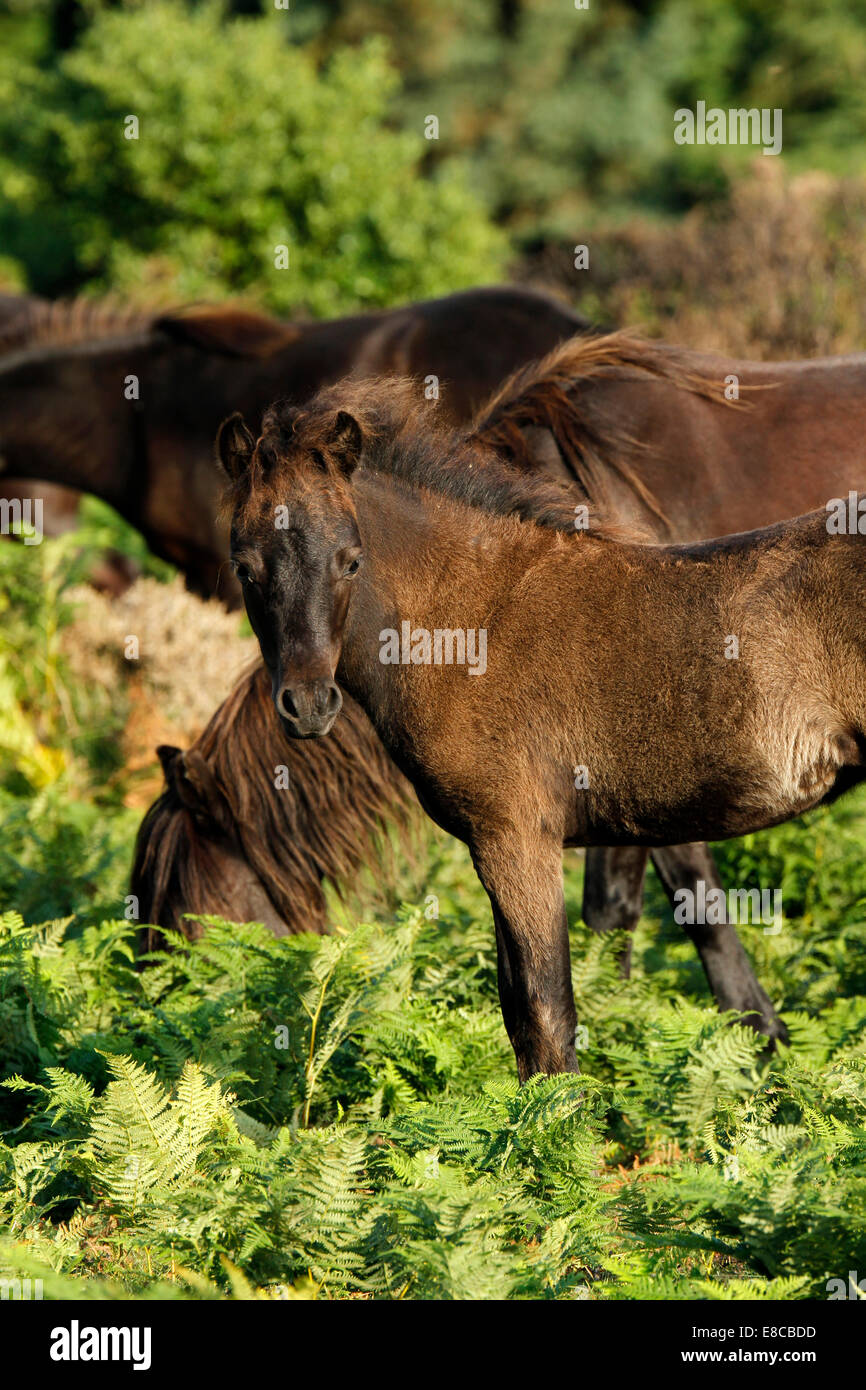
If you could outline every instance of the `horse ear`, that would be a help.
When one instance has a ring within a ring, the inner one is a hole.
[[[359,463],[363,444],[363,435],[361,427],[357,419],[346,410],[339,410],[335,416],[329,441],[330,451],[341,471],[346,477],[350,476]]]
[[[213,773],[201,755],[195,749],[183,750],[162,744],[156,750],[162,764],[167,786],[182,805],[194,815],[198,826],[213,833],[217,831],[230,832],[232,823],[229,809],[225,802]]]
[[[246,358],[266,358],[287,348],[302,336],[302,330],[295,325],[284,323],[269,316],[238,306],[212,306],[204,305],[158,316],[152,326],[178,342],[188,344],[207,352]]]
[[[226,832],[231,831],[231,816],[213,772],[203,757],[194,749],[189,749],[183,756],[183,770],[182,785],[179,789],[180,798],[200,819]]]
[[[170,783],[176,759],[181,755],[181,749],[177,747],[168,745],[161,745],[156,748],[156,752],[161,764],[164,775],[167,783]]]
[[[237,482],[248,469],[255,446],[255,439],[247,427],[240,412],[235,412],[220,424],[216,440],[216,457],[230,482]]]

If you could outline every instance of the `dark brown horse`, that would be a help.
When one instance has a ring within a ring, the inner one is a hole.
[[[548,458],[559,454],[559,470],[582,479],[589,493],[608,497],[621,516],[653,529],[663,539],[696,539],[763,526],[783,518],[793,505],[808,511],[856,487],[865,470],[859,441],[866,429],[866,354],[793,363],[750,363],[701,354],[620,332],[578,339],[553,351],[546,361],[526,366],[483,407],[475,424],[513,463],[531,470],[536,464],[543,430]]]
[[[239,592],[222,564],[227,555],[227,536],[215,522],[216,494],[211,441],[218,422],[233,404],[255,415],[277,394],[289,391],[299,399],[344,373],[380,370],[416,371],[440,380],[442,410],[453,418],[465,418],[514,367],[589,325],[561,304],[532,291],[504,288],[471,291],[390,312],[306,325],[287,324],[231,307],[149,316],[85,300],[61,305],[13,296],[0,337],[0,459],[9,471],[40,482],[47,534],[62,534],[77,522],[77,494],[56,480],[67,481],[108,501],[144,533],[153,550],[181,567],[193,589],[239,600]],[[628,925],[612,918],[617,896],[591,873],[586,911],[597,926]],[[94,576],[99,587],[119,592],[133,575],[126,557],[110,555]],[[32,485],[6,476],[4,495],[30,497]],[[752,991],[747,1003],[765,1012],[768,1031],[774,1027],[769,1006]],[[539,451],[539,462],[561,467],[556,449]]]
[[[468,414],[512,367],[587,325],[560,304],[527,290],[475,290],[389,313],[298,327],[232,308],[148,317],[89,302],[60,305],[16,300],[0,342],[6,357],[0,376],[0,450],[10,467],[33,478],[60,477],[103,496],[144,532],[153,549],[183,567],[194,588],[213,593],[227,552],[224,532],[214,524],[216,489],[209,441],[227,405],[238,404],[255,413],[288,388],[300,397],[343,372],[393,368],[440,376],[443,409],[457,419]],[[710,974],[719,1001],[754,1010],[771,1034],[777,1029],[769,1004],[742,958]],[[592,871],[588,876],[587,917],[595,926],[630,925],[610,911],[619,904],[616,894]],[[39,484],[43,498],[52,490],[49,534],[75,525],[76,496],[54,484]],[[713,868],[693,863],[695,852],[676,851],[655,860],[662,874],[669,867],[670,890]],[[97,579],[101,586],[118,590],[128,578],[121,557],[110,557]],[[540,449],[539,462],[561,467],[556,449]],[[147,825],[154,844],[161,836],[164,816]],[[199,892],[184,903],[190,912],[203,902]],[[224,573],[220,591],[231,597],[231,578]],[[233,914],[241,913],[243,899],[234,901]],[[15,485],[29,496],[29,483]]]
[[[665,539],[687,541],[758,527],[823,505],[827,500],[866,486],[866,469],[859,441],[866,426],[866,355],[792,363],[751,364],[643,342],[624,333],[564,345],[546,361],[519,374],[484,408],[477,423],[478,434],[522,470],[535,471],[543,437],[545,458],[557,471],[577,477],[589,496]],[[630,846],[595,846],[587,848],[583,917],[597,930],[633,930],[641,914],[648,850]],[[702,883],[720,891],[719,873],[705,844],[652,851],[654,865],[669,896]],[[750,990],[739,963],[733,960],[715,966],[724,998],[742,1001]],[[719,951],[719,932],[692,928],[708,974],[713,975],[706,953]],[[786,1036],[778,1021],[768,1017],[764,1027],[770,1036]]]
[[[12,322],[0,341],[0,463],[10,477],[58,483],[101,497],[141,531],[153,552],[179,566],[195,591],[239,603],[238,589],[225,565],[228,537],[216,521],[218,499],[212,463],[212,441],[221,419],[234,407],[256,418],[277,394],[302,401],[324,384],[348,375],[388,371],[420,374],[449,419],[466,420],[511,371],[590,325],[565,305],[531,290],[505,287],[472,290],[394,310],[308,324],[285,323],[229,305],[150,316],[86,302],[35,306]]]
[[[17,349],[31,338],[50,313],[49,303],[39,297],[21,294],[0,294],[0,354]],[[40,482],[38,492],[42,505],[41,529],[45,536],[56,537],[66,534],[78,525],[80,494],[75,490],[57,483]],[[99,590],[117,595],[124,591],[137,575],[138,569],[133,561],[115,551],[109,551],[92,566],[89,575],[90,583]],[[0,486],[3,498],[12,503],[17,501],[23,505],[34,497],[33,481],[6,477]]]
[[[138,900],[138,920],[196,937],[201,928],[184,920],[184,914],[216,914],[237,921],[260,920],[277,936],[304,931],[323,932],[326,927],[324,879],[339,888],[365,864],[378,862],[387,827],[406,828],[415,803],[410,788],[373,733],[363,712],[347,697],[344,719],[327,749],[286,741],[270,699],[270,680],[259,663],[234,688],[191,749],[159,748],[167,788],[146,814],[138,833],[130,890]],[[149,925],[140,931],[140,949],[149,950],[164,943],[162,934]]]
[[[360,705],[434,821],[466,842],[492,905],[497,937],[500,997],[520,1076],[576,1069],[574,1008],[561,877],[562,844],[665,844],[738,835],[780,822],[834,796],[864,777],[866,732],[866,536],[830,534],[826,510],[758,532],[690,546],[639,545],[596,523],[575,532],[572,498],[549,482],[519,479],[467,435],[439,428],[411,383],[387,382],[330,388],[306,407],[277,406],[267,413],[258,443],[236,414],[220,430],[218,453],[227,476],[233,557],[284,729],[291,738],[322,737],[337,721],[342,702],[335,676]]]
[[[30,333],[32,325],[47,309],[47,301],[26,294],[0,293],[0,354],[21,343]],[[77,518],[78,494],[55,483],[39,490],[43,503],[43,533],[55,537],[74,527]],[[32,483],[21,480],[6,478],[3,483],[3,497],[22,501],[33,497]]]
[[[42,306],[4,339],[7,366],[0,370],[0,456],[28,477],[64,478],[107,499],[144,532],[152,548],[184,569],[193,588],[235,599],[237,588],[221,568],[226,537],[213,521],[214,491],[209,442],[217,420],[234,405],[255,418],[266,401],[288,389],[298,399],[341,372],[394,368],[441,375],[446,384],[441,403],[460,415],[513,364],[539,353],[584,323],[562,306],[522,290],[474,291],[391,313],[298,327],[228,308],[157,317],[119,315],[98,306]],[[518,429],[536,464],[576,473],[593,489],[614,490],[617,507],[675,539],[695,538],[763,523],[810,507],[863,481],[859,442],[864,422],[866,359],[859,357],[795,364],[751,364],[609,339],[577,346],[557,363],[558,381],[533,400],[530,389]],[[584,916],[599,930],[634,927],[639,915],[647,854],[631,848],[597,848],[588,852]],[[712,860],[704,846],[653,855],[668,893],[697,879],[719,882]],[[564,408],[578,441],[568,458],[561,455],[550,434]],[[738,381],[745,408],[732,410],[725,402],[724,382],[731,394]],[[712,391],[683,389],[710,376]],[[618,473],[602,466],[609,459],[628,462]],[[761,469],[742,463],[758,453]]]
[[[254,410],[285,385],[271,374],[292,362],[302,391],[315,384],[336,353],[337,371],[351,363],[345,348],[366,344],[356,366],[417,366],[407,348],[437,360],[445,354],[444,331],[447,321],[461,347],[459,388],[466,405],[477,378],[471,358],[499,352],[491,375],[570,331],[578,321],[560,306],[522,291],[478,291],[382,316],[309,326],[296,341],[308,364],[302,373],[287,356],[286,338],[298,329],[234,310],[206,311],[160,320],[121,316],[97,306],[44,308],[4,346],[20,351],[8,373],[0,370],[0,453],[5,435],[22,468],[45,472],[53,458],[57,475],[83,481],[143,527],[148,513],[152,545],[184,567],[200,588],[216,582],[222,533],[212,523],[214,485],[206,434],[225,403],[236,404],[253,381],[259,393]],[[669,518],[680,482],[675,438],[664,440],[676,467],[665,470],[662,449],[648,437],[639,448],[631,441],[639,419],[645,421],[648,398],[659,402],[650,422],[664,429],[680,413],[717,448],[735,412],[723,407],[721,383],[710,393],[683,391],[684,370],[697,377],[704,359],[645,344],[626,352],[607,343],[563,359],[558,403],[578,406],[579,448],[565,463],[545,427],[556,413],[550,391],[539,414],[537,400],[527,400],[519,429],[536,462],[577,472],[586,487],[617,487],[619,504],[657,524],[658,513],[644,504],[653,489],[641,486],[641,469],[651,464],[660,475],[651,479]],[[639,914],[646,855],[634,850],[599,850],[589,852],[585,909],[586,919],[599,929],[634,926]],[[717,881],[711,857],[701,846],[658,852],[653,857],[669,893],[700,878]],[[777,1030],[771,1011],[750,988],[741,962],[719,962],[714,989],[718,999],[763,1012],[768,1033]],[[117,385],[128,377],[150,381],[146,399],[128,401]],[[593,459],[628,457],[633,465],[619,475],[592,468]],[[724,495],[724,476],[696,495],[717,504]],[[837,378],[831,364],[816,364],[828,390]],[[837,451],[838,473],[851,475],[853,462]],[[848,365],[841,363],[840,385],[850,393]],[[716,947],[712,939],[701,947],[705,965]],[[765,395],[759,394],[751,415],[760,414]],[[794,497],[788,511],[813,500]],[[442,404],[459,399],[445,387]],[[387,347],[395,361],[378,360]],[[695,529],[704,531],[695,507]]]
[[[587,496],[621,500],[624,488],[652,525],[658,525],[660,509],[641,482],[619,430],[605,422],[603,429],[614,436],[608,439],[585,412],[573,384],[608,371],[623,375],[641,371],[648,382],[669,384],[672,390],[718,397],[718,387],[680,369],[671,353],[655,354],[649,346],[621,337],[564,346],[550,360],[516,377],[482,413],[475,426],[475,437],[506,454],[511,464],[536,473],[540,460],[570,483],[574,503]],[[785,1029],[755,977],[734,929],[721,934],[697,922],[685,928],[698,950],[714,996],[721,1007],[740,1010],[771,1038],[785,1037]],[[589,848],[583,915],[596,930],[634,927],[640,912],[646,852]],[[718,872],[705,845],[686,845],[654,850],[653,859],[671,901],[682,888],[695,892],[700,881],[719,888]],[[185,821],[187,834],[161,847],[159,842],[168,835],[164,816],[149,818],[138,851],[147,840],[151,857],[159,857],[164,866],[174,854],[178,862],[178,884],[185,860],[196,857],[189,840],[195,823]],[[176,894],[177,911],[205,911],[200,890],[192,897]],[[212,893],[209,909],[238,919],[245,910],[243,897],[218,909]],[[232,739],[234,721],[227,719],[221,723],[226,739]],[[316,868],[311,864],[311,891],[318,892]],[[289,929],[295,929],[296,911],[283,918]],[[156,920],[169,924],[174,920],[164,908]],[[291,803],[277,797],[277,805],[288,810]],[[299,910],[303,917],[305,898],[298,894]],[[632,875],[629,854],[638,866]],[[617,853],[625,862],[610,862]],[[367,737],[376,739],[368,725]]]

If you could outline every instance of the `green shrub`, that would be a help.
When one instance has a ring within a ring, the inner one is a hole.
[[[427,144],[420,129],[396,129],[388,117],[398,81],[379,42],[337,51],[322,70],[310,50],[290,46],[278,10],[263,18],[224,22],[220,5],[185,6],[162,0],[143,6],[98,12],[78,45],[45,70],[11,55],[0,71],[0,244],[25,266],[32,287],[46,293],[67,292],[88,281],[88,289],[183,300],[244,294],[283,313],[304,307],[319,316],[432,295],[499,278],[504,246],[456,168],[433,180],[419,172]],[[125,120],[138,119],[138,139],[125,138]],[[288,249],[288,268],[274,266],[279,246]]]

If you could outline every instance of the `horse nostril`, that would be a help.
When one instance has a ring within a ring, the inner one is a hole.
[[[334,717],[340,709],[342,702],[342,697],[336,684],[331,680],[322,680],[317,686],[314,699],[314,711],[321,718]]]
[[[275,698],[275,703],[278,713],[300,731],[319,732],[324,721],[332,721],[340,711],[343,701],[342,695],[334,680],[324,678],[307,684],[302,684],[294,688],[285,685],[280,688]]]
[[[343,702],[341,693],[336,683],[332,682],[329,684],[327,703],[325,713],[328,716],[336,717],[340,710]]]
[[[283,686],[279,692],[277,701],[278,711],[291,720],[299,720],[300,714],[293,693],[289,687]]]

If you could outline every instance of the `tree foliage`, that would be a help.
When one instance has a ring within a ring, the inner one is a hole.
[[[467,159],[492,211],[524,243],[547,237],[572,241],[586,228],[642,212],[675,214],[699,201],[717,199],[758,152],[754,148],[677,146],[673,142],[673,111],[703,99],[708,106],[783,109],[785,160],[796,169],[821,167],[838,173],[860,173],[866,126],[866,5],[862,0],[830,0],[819,7],[806,0],[780,5],[771,0],[615,0],[579,8],[569,0],[443,0],[434,7],[402,0],[348,0],[306,7],[305,29],[326,46],[382,29],[394,45],[404,82],[401,107],[412,124],[435,112],[441,121],[437,156]]]
[[[220,6],[210,3],[193,8],[163,0],[150,5],[98,10],[79,43],[45,67],[10,54],[0,72],[0,241],[6,255],[24,266],[31,287],[50,294],[80,287],[183,300],[243,294],[284,314],[303,308],[320,315],[420,298],[499,278],[504,242],[489,224],[460,170],[450,167],[434,178],[420,172],[426,146],[421,129],[401,128],[389,117],[398,80],[379,41],[337,50],[320,66],[311,48],[290,45],[279,11],[259,19],[226,19]]]

